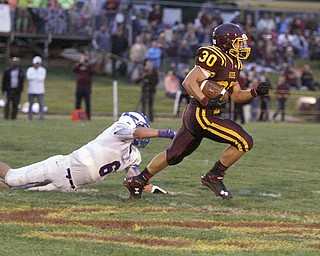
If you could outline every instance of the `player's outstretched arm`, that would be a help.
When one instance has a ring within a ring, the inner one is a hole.
[[[240,87],[239,83],[237,82],[232,88],[231,98],[237,103],[246,102],[252,99],[252,98],[265,95],[269,93],[269,88],[270,90],[271,86],[269,83],[265,82],[260,83],[256,89],[246,90],[242,90]]]
[[[161,130],[150,128],[143,127],[140,127],[136,128],[133,134],[133,137],[138,139],[141,138],[155,138],[157,137],[162,138],[166,138],[173,139],[175,135],[175,131],[174,131],[171,129],[170,128],[166,130]]]

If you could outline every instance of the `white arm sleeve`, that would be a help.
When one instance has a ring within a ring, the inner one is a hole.
[[[123,129],[118,130],[114,132],[114,136],[115,135],[121,139],[134,139],[133,135],[134,129],[123,128]]]

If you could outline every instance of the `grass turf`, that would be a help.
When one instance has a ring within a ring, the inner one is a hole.
[[[49,192],[37,192],[0,189],[0,223],[1,255],[177,255],[319,255],[319,212],[319,182],[320,178],[318,161],[320,149],[320,131],[317,124],[275,123],[250,123],[243,126],[255,139],[255,147],[230,169],[225,178],[225,184],[234,194],[232,201],[225,201],[215,197],[209,189],[201,185],[199,176],[208,170],[219,156],[225,145],[204,140],[199,149],[180,164],[168,168],[152,179],[153,183],[169,191],[169,195],[144,194],[141,200],[127,200],[128,192],[122,184],[124,173],[119,173],[108,176],[104,182],[89,185],[75,193]],[[67,154],[95,137],[113,121],[110,117],[88,122],[72,122],[68,119],[52,118],[43,122],[37,121],[28,122],[22,118],[16,121],[0,121],[1,132],[0,159],[13,167],[17,167],[39,161],[56,154]],[[143,158],[142,167],[144,167],[154,155],[167,147],[171,141],[163,139],[152,139],[147,148],[141,150]],[[177,130],[181,121],[177,119],[164,119],[154,121],[153,126],[159,128],[171,127]]]
[[[128,201],[128,192],[122,185],[123,173],[111,175],[103,182],[86,186],[76,193],[46,192],[33,192],[0,189],[0,255],[151,255],[319,255],[320,248],[319,183],[320,179],[319,168],[320,136],[319,123],[272,123],[247,123],[244,127],[254,138],[254,148],[229,170],[224,182],[234,195],[232,201],[223,201],[213,196],[211,191],[200,184],[200,176],[208,170],[218,158],[225,145],[204,140],[199,149],[180,164],[168,168],[152,179],[153,183],[169,191],[170,195],[157,195],[143,194],[143,200]],[[46,87],[45,104],[50,108],[44,123],[37,120],[28,123],[24,114],[20,114],[17,121],[0,120],[1,141],[0,146],[0,159],[13,167],[18,167],[36,162],[56,154],[67,154],[92,139],[113,122],[112,79],[105,77],[95,77],[92,99],[93,120],[89,122],[71,122],[70,119],[74,104],[74,77],[69,66],[49,67]],[[172,117],[173,100],[165,98],[163,89],[157,91],[155,103],[155,121],[152,125],[158,128],[178,128],[182,120]],[[122,78],[119,82],[119,113],[139,108],[140,89],[138,85],[127,85]],[[152,139],[147,148],[141,150],[143,158],[142,168],[148,163],[154,155],[169,146],[170,140]],[[293,91],[288,104],[288,114],[296,116],[295,102],[299,96],[319,96],[318,92]],[[275,110],[274,98],[271,91],[272,99],[271,109]],[[26,91],[23,92],[22,102],[26,102]],[[276,75],[271,75],[272,82],[276,79]],[[316,62],[312,66],[317,69]]]

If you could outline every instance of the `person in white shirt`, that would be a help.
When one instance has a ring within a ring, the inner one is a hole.
[[[13,169],[4,163],[0,162],[0,178],[0,187],[17,188],[45,191],[57,190],[67,192],[75,191],[80,187],[84,185],[104,180],[110,174],[125,170],[127,177],[140,174],[138,167],[141,161],[141,155],[137,147],[143,148],[149,143],[150,139],[156,137],[173,139],[175,133],[172,129],[161,130],[150,128],[150,120],[141,112],[132,111],[130,112],[124,112],[119,119],[97,137],[85,145],[67,155],[59,155],[53,156],[47,159],[21,168]],[[157,186],[148,184],[145,191],[153,193],[167,193],[166,191]]]
[[[143,72],[144,67],[143,66],[145,59],[147,50],[147,46],[143,43],[141,35],[137,35],[135,39],[135,42],[131,47],[129,51],[130,63],[127,75],[127,80],[130,84],[131,83],[139,77],[135,77],[133,80],[133,74],[136,69],[138,73],[138,76]]]
[[[28,81],[28,98],[29,104],[28,119],[32,121],[33,113],[32,107],[35,99],[36,97],[39,105],[39,118],[40,120],[44,120],[44,109],[43,100],[45,92],[45,88],[46,70],[47,69],[42,66],[41,67],[42,62],[42,58],[39,56],[35,56],[32,61],[33,65],[27,69],[26,76],[26,77]]]
[[[278,39],[277,37],[277,42],[276,42],[278,50],[279,51],[281,56],[279,57],[283,57],[285,54],[286,50],[288,47],[292,47],[292,42],[293,44],[294,38],[292,34],[291,36],[289,29],[288,29],[284,31],[284,33],[279,34]]]

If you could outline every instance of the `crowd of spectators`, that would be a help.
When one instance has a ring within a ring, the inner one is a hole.
[[[305,67],[299,67],[297,63],[298,59],[311,61],[320,59],[320,18],[318,13],[290,13],[277,15],[275,12],[263,12],[261,18],[254,22],[254,13],[249,11],[248,12],[237,16],[232,21],[240,24],[249,38],[250,47],[252,48],[251,55],[247,62],[257,66],[258,73],[262,70],[266,70],[283,74],[290,85],[290,89],[296,89],[315,90],[320,89],[319,84],[315,80],[309,65],[309,76],[301,75],[304,71]],[[142,39],[143,44],[149,49],[155,40],[162,52],[160,68],[175,66],[175,71],[179,77],[184,68],[188,67],[198,47],[212,44],[211,38],[213,29],[225,21],[220,10],[215,9],[210,11],[206,7],[201,9],[196,18],[192,21],[187,23],[177,22],[172,25],[166,24],[160,19],[161,15],[157,15],[158,19],[153,19],[150,13],[148,26],[142,27],[137,18],[132,25],[134,30]],[[159,14],[160,5],[153,8]],[[307,76],[308,82],[304,81]]]
[[[187,22],[177,21],[173,24],[166,23],[162,5],[154,4],[147,16],[142,17],[142,13],[134,11],[134,5],[132,0],[99,0],[95,1],[85,0],[32,0],[28,1],[3,1],[11,5],[12,14],[15,19],[15,29],[19,31],[27,30],[33,32],[35,28],[22,21],[22,17],[30,15],[26,8],[59,8],[69,11],[70,22],[75,33],[92,37],[92,48],[96,53],[98,73],[102,75],[108,75],[108,65],[109,73],[112,77],[124,76],[128,82],[134,83],[141,78],[147,60],[152,61],[155,70],[161,73],[163,82],[167,72],[179,78],[184,77],[184,70],[191,68],[193,57],[198,47],[212,44],[212,32],[214,28],[225,22],[232,22],[240,24],[248,36],[251,49],[251,54],[245,65],[243,72],[243,88],[252,88],[268,77],[264,71],[276,72],[284,79],[290,90],[320,90],[319,82],[315,81],[310,65],[299,67],[297,63],[298,59],[311,61],[320,59],[320,15],[316,12],[302,13],[295,12],[279,13],[272,11],[242,10],[234,15],[232,20],[225,21],[223,11],[214,6],[203,5],[194,19]],[[269,120],[270,98],[258,99],[251,101],[251,120]],[[170,96],[175,95],[175,91],[167,91]],[[237,106],[240,110],[243,106]]]
[[[26,8],[59,8],[70,11],[69,25],[75,33],[92,36],[101,26],[107,24],[110,35],[116,33],[119,25],[125,28],[130,27],[131,31],[125,30],[125,35],[130,45],[135,41],[136,36],[140,36],[144,44],[149,47],[152,41],[156,40],[158,45],[162,52],[161,61],[161,68],[165,67],[165,62],[174,62],[178,68],[178,62],[185,63],[188,57],[192,56],[199,46],[211,44],[211,38],[212,30],[217,26],[225,22],[221,11],[213,6],[203,5],[194,20],[184,23],[178,21],[174,24],[167,24],[163,19],[163,8],[158,4],[154,5],[148,16],[148,23],[143,22],[141,14],[133,11],[133,0],[99,0],[95,1],[85,0],[36,0],[24,1],[2,0],[1,3],[8,3],[13,14],[16,31],[36,31],[34,25],[27,25],[32,20],[23,18],[31,14],[25,11]],[[252,51],[249,61],[277,70],[283,69],[283,64],[296,66],[295,59],[320,59],[320,29],[318,13],[293,13],[259,12],[260,19],[256,20],[254,11],[248,10],[243,10],[231,22],[240,23],[249,37]],[[184,49],[178,49],[183,43]],[[186,66],[180,65],[180,71]]]
[[[133,12],[133,0],[102,0],[98,1],[82,0],[32,0],[27,3],[23,1],[12,1],[8,0],[3,2],[7,2],[11,7],[12,12],[16,11],[15,28],[19,30],[31,30],[35,28],[21,21],[21,15],[28,15],[22,11],[26,8],[60,8],[78,13],[80,21],[76,25],[78,34],[89,33],[93,38],[93,45],[97,51],[101,52],[96,43],[97,35],[101,27],[106,26],[110,37],[117,41],[117,34],[121,31],[125,39],[121,40],[121,47],[108,45],[107,49],[111,48],[111,54],[120,55],[119,58],[126,58],[130,63],[129,54],[137,36],[146,49],[146,59],[151,59],[156,69],[166,72],[166,68],[174,64],[177,75],[181,75],[183,69],[189,67],[189,63],[198,47],[212,44],[211,37],[213,29],[217,26],[225,22],[221,11],[213,6],[203,5],[194,20],[185,23],[177,21],[173,24],[166,23],[163,19],[163,8],[158,4],[154,5],[147,18],[147,23],[142,20],[141,13]],[[302,67],[297,67],[296,59],[311,60],[320,59],[320,18],[318,13],[293,13],[259,12],[260,18],[255,19],[256,13],[251,10],[242,10],[232,21],[241,25],[248,36],[250,45],[252,49],[249,61],[272,71],[287,73],[294,72],[296,77],[290,80],[292,89],[318,89],[316,81],[306,83],[299,80],[302,74]],[[116,62],[112,61],[112,73],[115,77]],[[101,58],[103,63],[108,61],[108,56]],[[72,18],[70,22],[77,22],[77,18]],[[100,73],[104,72],[101,66]],[[132,78],[127,76],[129,82]],[[93,27],[85,29],[89,25]]]
[[[132,7],[132,0],[98,0],[94,1],[90,0],[1,0],[0,4],[9,4],[13,28],[16,32],[27,33],[42,33],[49,32],[42,27],[51,26],[51,27],[65,22],[68,29],[61,32],[52,31],[57,34],[68,34],[84,36],[89,36],[105,22],[113,21],[117,14],[122,14],[121,19],[125,19],[129,18],[129,11]]]

